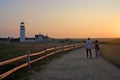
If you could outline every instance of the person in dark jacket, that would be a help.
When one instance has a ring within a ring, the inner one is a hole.
[[[97,59],[99,56],[99,51],[100,49],[98,40],[95,40],[94,47],[95,45],[95,53]]]

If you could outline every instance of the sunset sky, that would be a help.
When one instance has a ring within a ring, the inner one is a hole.
[[[88,37],[95,38],[110,38],[114,37],[115,38],[119,38],[120,36],[120,0],[0,0],[0,37],[9,37],[7,36],[14,37],[19,37],[19,34],[20,22],[24,21],[23,22],[25,23],[26,33],[26,37],[34,37],[35,34],[37,34],[41,33],[45,35],[48,34],[48,36],[55,38],[84,38]]]

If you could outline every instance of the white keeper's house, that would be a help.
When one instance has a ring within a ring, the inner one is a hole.
[[[22,22],[20,24],[20,42],[51,42],[51,38],[47,36],[45,36],[41,34],[36,34],[34,38],[26,38],[25,33],[25,24],[26,23]]]

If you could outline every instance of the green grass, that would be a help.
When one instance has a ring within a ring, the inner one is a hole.
[[[108,42],[101,45],[101,54],[103,58],[118,66],[119,68],[120,66],[120,41],[118,38],[117,40],[113,40]]]
[[[61,45],[63,44],[76,43],[80,41],[78,39],[76,42],[76,39],[72,40],[64,39],[59,39],[61,40],[56,40],[50,43],[27,43],[11,42],[9,43],[4,41],[0,42],[0,62],[6,60],[17,57],[23,55],[27,54],[29,50],[31,53],[38,52],[47,48],[48,48]],[[28,67],[26,67],[24,68],[19,70],[10,75],[6,78],[3,80],[29,80],[29,74],[30,76],[33,72],[28,73]],[[40,71],[43,67],[45,64],[49,64],[49,62],[55,59],[56,59],[60,58],[64,53],[65,56],[65,52],[63,53],[62,51],[61,53],[53,55],[46,59],[41,60],[31,64],[32,67],[31,68],[32,71]],[[1,74],[6,71],[11,69],[27,61],[28,60],[24,59],[13,63],[8,64],[4,66],[0,66],[0,74]],[[35,56],[38,57],[40,56]],[[61,54],[62,52],[63,54]]]
[[[38,52],[45,49],[45,48],[49,48],[50,47],[62,45],[61,43],[24,43],[14,42],[7,44],[9,43],[4,42],[0,42],[0,61],[2,61],[17,57],[21,55],[27,54],[27,53],[30,49],[31,53]],[[16,72],[12,74],[8,77],[4,80],[16,80],[16,79],[21,77],[22,76],[27,76],[29,77],[26,72],[27,72],[27,67],[26,67],[22,69],[17,71],[18,72]],[[6,70],[8,70],[11,68],[9,67],[14,67],[18,64],[20,64],[26,61],[27,60],[21,60],[21,61],[10,64],[3,66],[0,67],[0,73],[3,73],[5,69]],[[40,61],[39,63],[41,63],[38,65],[41,65],[46,62],[42,60],[43,62]],[[30,80],[26,78],[25,80]],[[37,65],[36,63],[35,65]]]
[[[28,53],[29,50],[31,53],[38,52],[46,48],[52,47],[55,46],[62,45],[58,43],[54,44],[56,43],[23,43],[15,42],[7,44],[4,42],[1,43],[0,41],[0,61],[2,61],[13,58],[18,56],[23,55]]]
[[[73,51],[73,50],[76,50],[76,49],[74,49],[69,51],[63,51],[64,52],[56,53],[56,54],[54,54],[54,55],[50,56],[48,58],[38,61],[31,64],[31,69],[30,70],[28,69],[28,67],[25,67],[25,68],[21,69],[12,74],[3,80],[29,80],[30,77],[30,75],[34,74],[34,72],[40,72],[44,68],[45,65],[49,64],[52,60],[55,60],[61,58],[62,56],[69,54],[69,52]],[[78,49],[78,48],[77,48]],[[28,70],[29,70],[29,71]]]

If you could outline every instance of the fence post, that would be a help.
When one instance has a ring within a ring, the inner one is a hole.
[[[78,42],[76,46],[79,48],[79,44]]]
[[[73,43],[73,48],[75,48],[75,43]]]
[[[62,44],[62,51],[64,51],[64,44]]]
[[[0,80],[2,80],[2,76],[0,74]]]
[[[54,46],[55,50],[56,53],[57,51],[56,48],[57,50],[56,46]]]
[[[30,67],[30,52],[29,50],[27,55],[28,63],[28,67],[30,70],[31,65]]]
[[[69,46],[68,44],[69,47],[69,51],[71,48],[71,44],[69,42]]]
[[[80,47],[80,43],[78,43],[77,47]]]
[[[80,47],[81,43],[78,43],[78,47]]]
[[[47,61],[47,55],[46,57],[47,54],[47,50],[46,52],[47,48],[45,48],[45,58]]]

